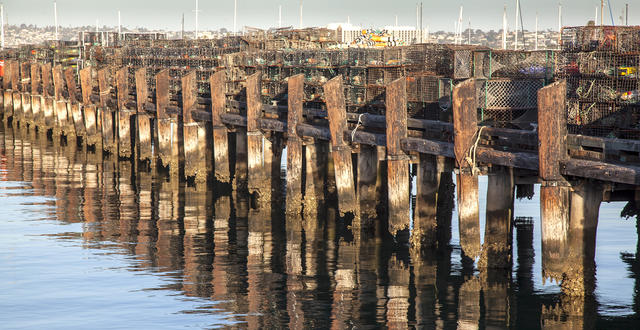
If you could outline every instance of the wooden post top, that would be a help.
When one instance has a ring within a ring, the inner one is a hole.
[[[126,108],[126,104],[129,96],[128,75],[128,67],[121,67],[116,73],[116,80],[117,96],[118,110],[122,110]]]
[[[33,62],[30,67],[31,87],[31,94],[33,95],[37,95],[41,93],[39,93],[40,81],[40,68],[41,66],[37,63]]]
[[[304,78],[304,74],[298,74],[289,78],[288,83],[288,124],[287,129],[288,137],[291,138],[299,137],[297,131],[297,125],[303,122]]]
[[[538,91],[538,115],[539,165],[539,175],[544,180],[563,180],[560,170],[560,162],[568,158],[567,147],[567,120],[565,111],[566,95],[566,80],[560,80],[543,88]]]
[[[111,85],[109,79],[109,73],[108,69],[104,68],[98,71],[98,85],[100,93],[100,105],[103,109],[107,107],[107,103],[110,97]]]
[[[210,85],[212,108],[212,123],[214,127],[219,127],[223,126],[223,124],[220,116],[225,112],[226,99],[225,92],[225,85],[226,71],[222,70],[215,73],[210,77]]]
[[[183,120],[185,124],[189,124],[194,122],[192,115],[193,108],[196,104],[197,97],[196,72],[197,71],[193,70],[183,76],[181,80],[182,84],[182,92],[183,104],[182,108]]]
[[[54,92],[54,96],[56,100],[61,100],[62,98],[62,93],[64,89],[64,79],[62,73],[62,69],[61,65],[57,64],[53,69],[53,74]]]
[[[169,104],[170,98],[169,73],[169,69],[164,69],[157,74],[155,78],[156,80],[156,114],[158,119],[165,119],[169,118],[166,109]]]
[[[474,143],[474,139],[476,135],[477,127],[477,105],[475,79],[469,79],[460,83],[454,88],[452,96],[453,110],[454,138],[454,151],[458,167],[463,168],[473,166],[466,161],[467,154]]]
[[[386,88],[386,139],[387,155],[392,157],[405,155],[405,154],[401,147],[401,140],[407,137],[407,105],[406,82],[406,78],[402,77],[388,84]]]
[[[258,122],[262,110],[261,93],[261,81],[262,73],[259,71],[249,76],[246,80],[246,86],[247,108],[247,132],[254,132],[259,131]]]
[[[342,75],[338,75],[327,82],[323,86],[324,93],[326,101],[331,137],[332,146],[337,147],[344,146],[345,144],[343,131],[346,129],[346,109],[344,91],[343,79]]]
[[[92,67],[86,67],[80,71],[80,75],[81,87],[83,103],[87,105],[92,103],[90,98],[92,91],[93,87],[92,72]]]
[[[64,70],[64,75],[67,86],[68,93],[69,95],[69,99],[73,104],[77,103],[77,99],[76,92],[77,92],[76,79],[72,68],[68,68]]]
[[[5,60],[4,67],[4,75],[3,79],[2,84],[3,89],[6,90],[11,89],[12,66],[12,61],[10,60]]]
[[[52,80],[52,70],[50,62],[45,64],[41,64],[42,86],[42,93],[44,97],[48,97],[52,96],[50,91]]]
[[[145,112],[144,107],[148,97],[149,92],[146,77],[146,71],[147,71],[146,67],[142,67],[135,71],[136,96],[137,110],[138,114],[139,113]]]

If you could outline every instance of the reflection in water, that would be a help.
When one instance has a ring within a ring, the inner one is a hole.
[[[30,181],[34,195],[51,196],[55,218],[64,224],[81,223],[83,246],[129,255],[130,272],[148,271],[163,279],[162,284],[156,288],[206,302],[185,310],[175,305],[175,311],[186,314],[225,315],[229,324],[238,322],[251,329],[278,328],[424,328],[428,329],[589,328],[602,321],[595,295],[573,298],[536,290],[534,279],[535,249],[533,219],[513,219],[513,175],[508,171],[497,172],[490,178],[487,199],[495,202],[487,206],[483,253],[477,268],[465,258],[460,258],[460,250],[451,234],[455,184],[446,164],[431,158],[429,176],[420,178],[435,185],[418,193],[426,198],[417,203],[415,215],[422,223],[425,236],[421,248],[395,243],[379,231],[380,226],[363,226],[362,232],[353,233],[350,224],[339,218],[336,203],[329,201],[303,217],[285,216],[280,202],[261,203],[258,209],[242,189],[229,193],[219,187],[189,186],[155,169],[139,171],[133,163],[99,155],[63,141],[51,141],[41,134],[33,136],[28,130],[5,128],[0,137],[4,181]],[[637,283],[639,277],[637,252],[622,255]],[[635,317],[607,317],[607,321],[624,327],[634,326]],[[513,278],[510,251],[512,244],[517,248]],[[637,291],[633,311],[639,312]],[[243,164],[239,163],[237,172],[244,173]],[[513,236],[511,223],[515,223],[515,242]]]

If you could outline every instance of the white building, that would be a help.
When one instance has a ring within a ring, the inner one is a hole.
[[[416,29],[416,27],[408,26],[386,26],[381,30],[386,30],[392,37],[397,42],[405,44],[410,44],[424,42],[428,41],[428,30],[426,29],[422,31]],[[332,23],[327,26],[328,29],[337,30],[340,36],[341,34],[341,42],[344,44],[350,44],[355,40],[362,36],[364,30],[362,27],[353,25],[349,23]]]

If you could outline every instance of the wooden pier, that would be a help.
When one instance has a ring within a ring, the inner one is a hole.
[[[456,174],[460,239],[464,256],[473,259],[480,257],[479,266],[490,269],[511,268],[511,238],[515,185],[540,183],[544,277],[561,282],[564,293],[580,296],[590,291],[588,259],[593,259],[599,206],[602,201],[617,198],[637,199],[640,182],[640,141],[592,137],[568,134],[565,107],[566,83],[561,80],[542,88],[538,93],[537,130],[519,130],[478,125],[475,79],[467,79],[455,85],[452,95],[453,122],[411,118],[407,114],[407,78],[400,77],[386,84],[384,115],[347,112],[344,98],[343,77],[339,75],[323,84],[326,103],[320,107],[304,104],[304,75],[288,77],[287,105],[262,104],[260,71],[245,78],[241,101],[230,98],[225,86],[229,72],[220,69],[209,77],[209,92],[203,96],[194,70],[186,72],[179,81],[180,91],[171,90],[168,69],[150,78],[143,67],[132,72],[125,66],[116,70],[83,68],[77,78],[73,70],[45,64],[7,60],[2,85],[2,112],[4,125],[49,137],[56,144],[77,144],[81,151],[99,159],[106,157],[132,161],[134,172],[160,171],[169,173],[172,180],[186,180],[198,189],[229,189],[253,194],[255,209],[270,208],[285,194],[286,212],[293,222],[301,213],[318,214],[325,204],[337,199],[339,215],[353,218],[353,231],[365,231],[383,223],[389,234],[421,251],[437,249],[441,231],[437,219],[438,190],[441,185],[451,184],[450,180],[441,180],[443,173]],[[478,175],[489,175],[486,234],[484,244],[480,239]],[[279,186],[280,165],[286,147],[286,189]],[[411,204],[411,177],[414,170],[416,174],[417,197],[414,213]],[[149,80],[155,80],[154,94],[146,87]]]

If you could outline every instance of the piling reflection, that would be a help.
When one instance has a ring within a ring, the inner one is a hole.
[[[451,246],[451,224],[454,205],[454,186],[450,165],[442,159],[424,157],[416,171],[421,180],[429,185],[418,190],[414,222],[415,230],[422,230],[421,240],[409,244],[389,240],[384,220],[375,212],[368,213],[366,226],[352,226],[351,220],[341,218],[331,192],[325,189],[325,200],[305,200],[306,206],[318,203],[302,216],[285,214],[281,199],[273,198],[272,203],[255,203],[246,190],[231,191],[205,185],[190,186],[157,168],[139,169],[136,164],[110,155],[101,155],[69,141],[51,140],[45,134],[31,138],[23,131],[5,127],[0,134],[0,148],[7,171],[5,180],[29,181],[33,188],[29,193],[53,197],[55,217],[64,223],[83,223],[82,241],[84,246],[130,256],[132,271],[149,271],[164,280],[158,289],[208,301],[197,309],[180,312],[224,315],[250,329],[284,328],[413,328],[428,329],[589,328],[598,320],[598,303],[592,294],[595,280],[594,245],[597,216],[593,214],[602,189],[586,185],[572,193],[572,213],[567,243],[575,251],[566,262],[577,265],[571,279],[564,286],[587,291],[580,297],[564,294],[540,298],[534,287],[534,231],[532,219],[514,217],[514,173],[504,169],[493,169],[488,180],[486,224],[481,256],[476,269],[465,257],[461,265],[456,263],[458,246]],[[361,206],[371,204],[380,190],[379,167],[358,175]],[[319,189],[322,178],[331,175],[324,172],[306,180],[305,193]],[[635,256],[623,255],[638,282],[637,251]],[[234,165],[240,181],[244,180],[245,160],[241,159]],[[518,246],[515,262],[511,259],[512,245]],[[639,312],[636,293],[634,311]],[[282,182],[271,182],[272,187],[281,186]],[[368,149],[372,160],[377,153]],[[359,167],[368,168],[363,159]],[[236,140],[237,148],[245,142]],[[513,242],[513,222],[516,238]]]

